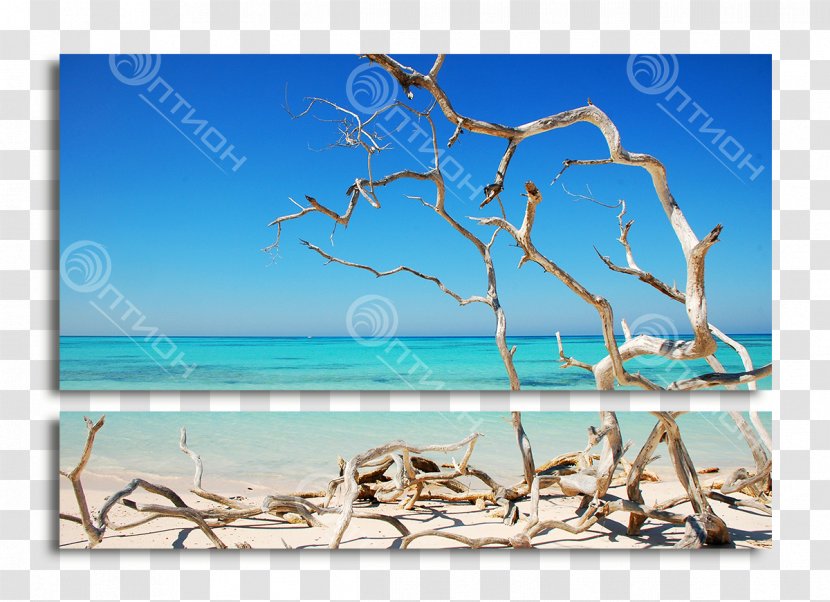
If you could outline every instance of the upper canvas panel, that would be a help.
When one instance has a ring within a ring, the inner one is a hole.
[[[434,390],[771,388],[771,61],[768,55],[463,56],[269,56],[66,55],[60,64],[61,218],[60,384],[62,389],[281,389]]]

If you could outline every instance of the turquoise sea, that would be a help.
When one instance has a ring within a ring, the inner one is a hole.
[[[205,469],[205,485],[230,480],[277,488],[283,491],[321,487],[338,472],[337,457],[349,458],[372,447],[400,438],[412,444],[454,443],[474,431],[484,434],[474,449],[471,465],[487,470],[502,483],[513,483],[521,477],[521,462],[508,413],[478,412],[116,412],[107,415],[104,428],[98,433],[88,469],[90,474],[132,478],[138,476],[151,477],[192,478],[194,464],[178,449],[179,427],[187,426],[189,447],[203,458]],[[753,465],[752,455],[726,412],[694,412],[677,418],[682,435],[697,468],[717,466],[723,469]],[[585,448],[587,426],[599,424],[597,412],[523,412],[523,423],[532,444],[537,465],[559,454]],[[82,413],[62,412],[60,423],[60,468],[74,467],[84,445],[86,430]],[[618,412],[623,439],[634,442],[626,457],[632,461],[657,419],[645,412]],[[660,446],[654,467],[667,469],[670,465],[665,447]],[[771,433],[771,414],[762,412],[761,418]],[[442,456],[447,461],[460,458],[464,451]]]
[[[139,337],[60,337],[60,388],[66,390],[403,390],[505,390],[510,387],[492,337],[397,337],[367,345],[349,337],[290,338],[274,337],[160,337],[146,341]],[[511,337],[508,344],[517,346],[515,361],[523,389],[594,389],[592,376],[579,368],[559,369],[556,339],[552,337]],[[631,360],[626,366],[665,386],[672,381],[712,371],[703,360],[681,363],[650,357]],[[563,336],[565,354],[593,364],[607,354],[600,336]],[[772,361],[771,335],[736,335],[735,339],[746,346],[757,367]],[[722,344],[718,356],[728,371],[744,370],[735,351]],[[759,388],[771,389],[771,377],[759,382]]]

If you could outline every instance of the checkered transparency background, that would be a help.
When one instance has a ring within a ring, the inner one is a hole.
[[[0,599],[417,599],[769,599],[830,599],[830,432],[830,269],[830,2],[684,2],[515,1],[432,0],[322,1],[206,1],[4,0],[0,6],[0,515]],[[484,393],[57,393],[58,123],[58,53],[355,53],[368,51],[485,53],[638,53],[773,53],[774,355],[776,362],[775,390],[751,395],[675,395],[543,393],[502,394]],[[443,410],[680,409],[745,409],[774,410],[776,497],[773,551],[625,552],[368,552],[207,551],[56,552],[56,418],[60,409],[97,413],[125,410]]]

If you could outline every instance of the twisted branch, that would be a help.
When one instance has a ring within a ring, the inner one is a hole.
[[[384,271],[380,271],[368,265],[360,264],[337,258],[326,252],[317,246],[302,239],[301,243],[306,247],[327,259],[327,263],[335,263],[349,267],[365,270],[370,272],[378,278],[388,276],[402,272],[407,272],[419,278],[432,282],[442,291],[457,301],[461,306],[476,302],[483,303],[490,305],[492,300],[481,296],[463,297],[457,293],[445,286],[441,280],[434,276],[428,275],[407,266],[402,265],[393,269]]]

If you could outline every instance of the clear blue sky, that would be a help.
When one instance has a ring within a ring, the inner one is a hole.
[[[400,335],[489,335],[493,329],[492,312],[482,304],[462,308],[430,284],[405,274],[378,279],[366,272],[329,264],[297,243],[302,237],[343,258],[387,269],[403,263],[437,276],[464,296],[486,292],[482,265],[473,248],[431,211],[403,194],[430,196],[433,187],[404,181],[381,191],[381,211],[361,201],[348,229],[339,228],[330,247],[331,220],[316,214],[285,224],[278,260],[274,261],[260,251],[276,234],[265,225],[277,216],[297,211],[287,196],[302,202],[306,193],[341,211],[346,205],[345,190],[355,178],[367,176],[365,152],[345,148],[314,152],[337,138],[336,125],[309,117],[293,121],[282,107],[287,93],[293,109],[302,108],[304,96],[322,96],[347,105],[346,80],[363,59],[353,56],[163,56],[159,74],[248,159],[238,171],[223,173],[138,96],[146,87],[124,85],[112,75],[107,56],[68,56],[61,58],[61,249],[82,238],[102,243],[113,261],[110,282],[147,316],[146,321],[169,335],[346,335],[345,313],[354,299],[369,292],[389,297],[398,308]],[[699,237],[720,222],[725,230],[706,261],[710,320],[733,333],[771,331],[771,62],[769,56],[680,56],[677,84],[766,169],[755,181],[733,175],[707,151],[718,146],[696,141],[657,106],[660,101],[672,112],[679,100],[641,93],[628,82],[627,56],[485,56],[448,56],[439,78],[459,111],[474,117],[514,125],[584,104],[589,97],[617,123],[628,150],[651,153],[665,163],[674,195]],[[502,197],[511,220],[521,221],[523,182],[532,178],[544,193],[535,230],[535,244],[592,290],[609,298],[617,316],[632,322],[651,312],[668,316],[688,333],[684,308],[630,277],[610,272],[595,255],[592,245],[624,263],[614,211],[569,198],[559,185],[548,185],[565,158],[606,158],[608,149],[596,128],[581,124],[524,141],[513,160]],[[603,201],[625,198],[635,223],[630,239],[640,266],[668,281],[685,282],[685,268],[680,250],[644,170],[624,166],[572,167],[561,180],[573,193],[590,189]],[[533,264],[516,270],[520,253],[503,234],[495,250],[502,304],[507,308],[510,334],[533,335],[599,333],[597,313]],[[490,183],[504,147],[503,140],[465,133],[450,152],[476,185]],[[90,296],[61,285],[61,334],[107,335],[119,333],[89,305]],[[374,177],[406,167],[421,168],[398,143],[374,161]],[[456,216],[497,214],[495,203],[482,210],[464,195],[449,195],[448,206]],[[402,62],[427,70],[433,57],[398,57]],[[436,110],[440,134],[445,142],[453,129]],[[416,90],[414,105],[427,106],[427,94]]]

